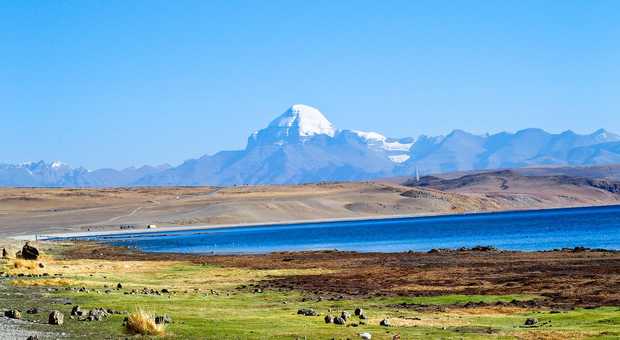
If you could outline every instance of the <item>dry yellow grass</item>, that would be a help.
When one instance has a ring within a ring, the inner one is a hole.
[[[127,321],[126,327],[130,332],[139,334],[144,335],[154,335],[161,336],[165,334],[164,324],[156,324],[154,316],[152,314],[141,309],[139,309],[129,315]]]
[[[32,260],[16,259],[12,261],[12,267],[15,269],[32,270],[30,271],[36,270],[37,266],[37,261]]]
[[[15,286],[68,286],[77,285],[80,283],[77,281],[61,278],[52,278],[50,279],[41,279],[23,280],[25,279],[12,280],[10,283]]]

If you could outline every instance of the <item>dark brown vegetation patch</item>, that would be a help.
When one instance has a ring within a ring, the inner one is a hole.
[[[328,298],[352,296],[432,296],[450,294],[486,295],[525,294],[541,295],[545,299],[537,304],[561,309],[575,307],[620,306],[620,253],[600,250],[577,249],[540,252],[521,252],[484,250],[447,250],[424,253],[417,252],[403,253],[362,253],[327,251],[317,252],[274,253],[265,255],[210,256],[175,254],[147,254],[128,249],[85,243],[77,247],[71,247],[65,255],[71,258],[94,258],[128,260],[182,260],[219,266],[258,269],[292,269],[317,268],[329,270],[323,274],[274,277],[259,283],[263,289],[301,290],[309,294]]]

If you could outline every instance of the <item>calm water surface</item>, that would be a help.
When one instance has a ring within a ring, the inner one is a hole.
[[[448,248],[469,247],[477,245],[492,245],[500,249],[517,250],[542,250],[579,246],[620,250],[620,206],[582,208],[443,216],[354,221],[242,227],[202,230],[138,233],[82,238],[104,242],[114,245],[135,247],[148,252],[212,253],[264,253],[278,251],[292,251],[334,249],[367,252],[425,251],[434,248]]]

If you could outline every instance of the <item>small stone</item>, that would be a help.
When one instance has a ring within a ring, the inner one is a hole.
[[[349,312],[345,311],[344,310],[341,314],[341,318],[342,318],[346,321],[351,318],[351,314]]]
[[[121,283],[118,283],[117,285],[117,289],[122,289],[123,287]]]
[[[39,310],[38,312],[38,308],[34,307],[29,309],[26,311],[26,313],[31,314],[38,314]]]
[[[37,340],[39,339],[37,335],[33,335],[29,336],[26,340]]]
[[[362,333],[357,334],[359,335],[361,339],[366,340],[370,340],[372,339],[372,335],[370,333],[366,332]]]
[[[391,325],[388,319],[384,319],[380,321],[380,326],[388,327],[392,326]]]
[[[535,318],[529,318],[525,321],[524,325],[528,326],[532,326],[537,324],[538,322],[539,321]]]
[[[330,315],[326,315],[324,319],[325,323],[329,324],[330,323],[334,323],[334,317]]]
[[[48,319],[48,323],[52,325],[62,325],[64,322],[64,315],[60,312],[56,310],[53,310],[49,315]]]
[[[97,308],[90,310],[87,317],[87,320],[92,321],[100,321],[104,319],[104,318],[108,316],[108,314],[104,309],[100,308]]]
[[[45,264],[41,262],[39,262],[38,265],[39,268],[45,268]]]
[[[362,308],[356,308],[354,312],[354,313],[356,316],[360,316],[364,314],[364,312]]]
[[[70,315],[73,316],[81,316],[83,314],[80,306],[79,305],[75,305],[74,307],[73,305]]]
[[[5,259],[9,257],[9,255],[6,249],[4,248],[2,248],[2,258],[6,258]]]
[[[169,316],[165,314],[162,316],[156,316],[155,319],[155,323],[158,324],[168,324],[172,322],[172,318]]]
[[[339,325],[344,325],[346,323],[346,319],[345,321],[342,317],[336,317],[335,319],[334,317],[333,323]]]
[[[316,311],[310,308],[303,308],[298,310],[297,314],[307,316],[317,316],[318,314]]]

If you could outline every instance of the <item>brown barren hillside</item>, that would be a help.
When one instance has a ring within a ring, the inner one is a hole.
[[[533,209],[612,204],[620,203],[619,184],[613,180],[564,175],[526,175],[512,170],[469,174],[453,178],[424,177],[419,182],[411,181],[401,184],[391,181],[369,182],[328,183],[287,186],[246,186],[222,188],[202,187],[87,189],[11,188],[0,189],[0,231],[2,235],[39,234],[93,230],[117,230],[128,226],[139,229],[148,224],[167,226],[194,225],[224,225],[331,219],[348,219],[374,217],[456,213],[521,209]]]

